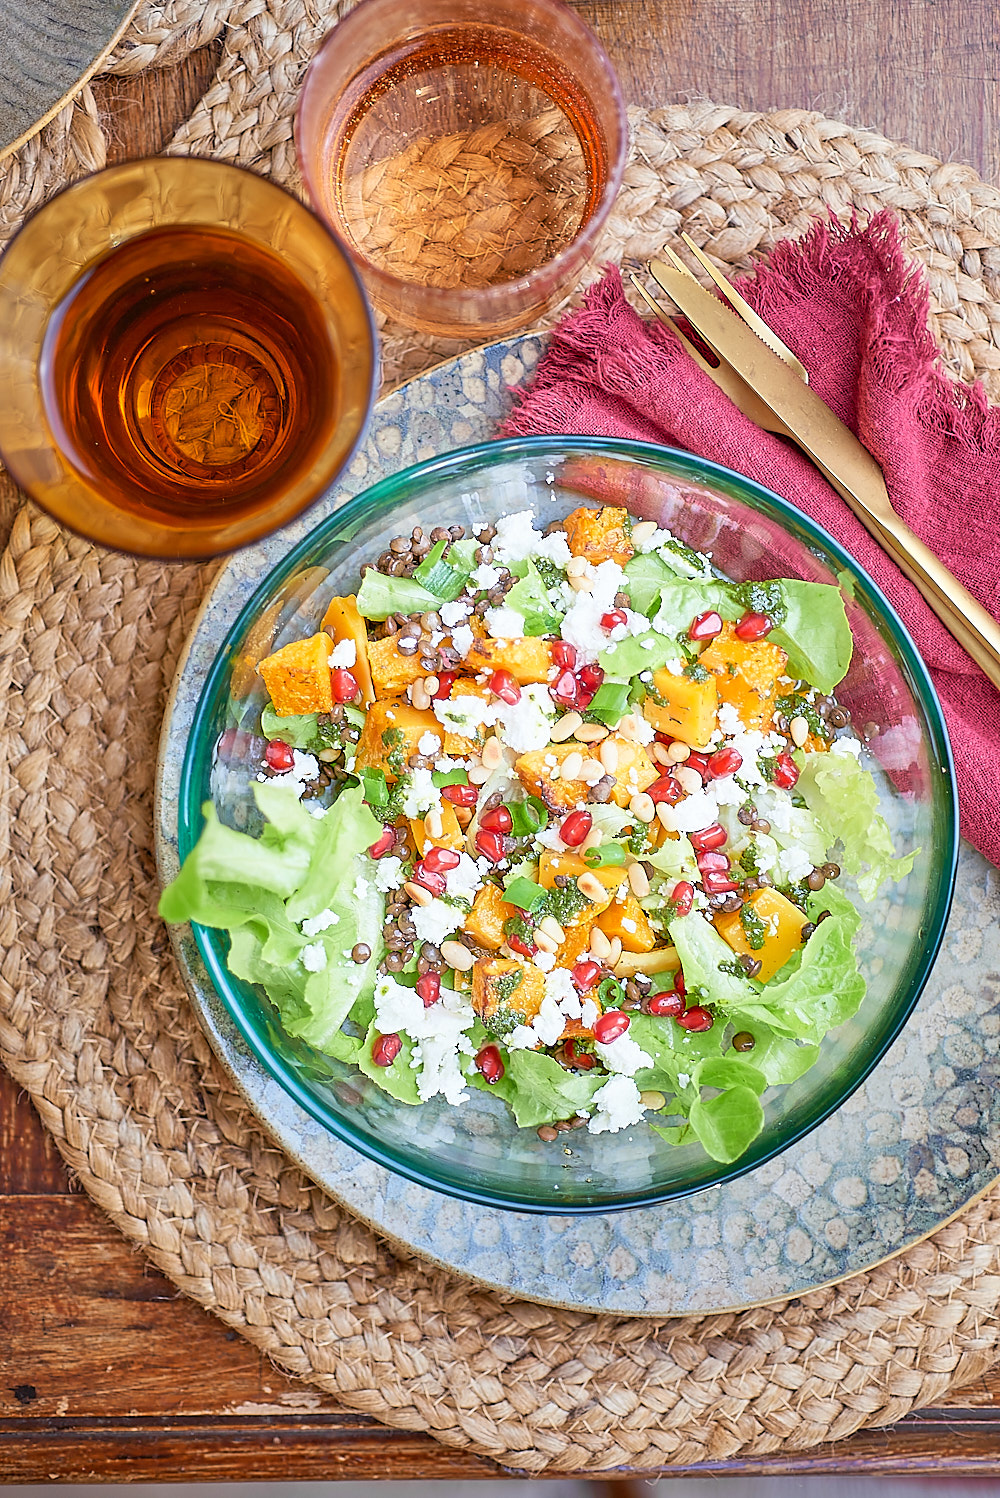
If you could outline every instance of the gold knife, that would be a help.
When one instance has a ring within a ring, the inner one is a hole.
[[[859,518],[917,587],[948,630],[1000,690],[1000,626],[893,510],[880,468],[872,456],[824,402],[781,361],[740,319],[698,283],[662,261],[652,261],[649,271],[715,353],[735,370],[778,419],[786,432],[813,460]]]

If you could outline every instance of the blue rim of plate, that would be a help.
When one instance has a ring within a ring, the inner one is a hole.
[[[855,583],[892,625],[896,645],[928,714],[931,748],[947,783],[950,841],[945,853],[947,869],[938,891],[932,927],[915,970],[910,1001],[884,1032],[866,1063],[829,1104],[817,1108],[799,1127],[769,1148],[755,1152],[753,1144],[737,1161],[715,1173],[712,1180],[666,1190],[652,1189],[620,1202],[559,1204],[559,1216],[602,1215],[677,1200],[742,1177],[780,1155],[823,1123],[864,1083],[904,1028],[920,997],[942,942],[954,894],[959,848],[958,798],[953,756],[941,705],[928,671],[898,613],[864,568],[823,527],[768,488],[728,467],[666,445],[617,439],[552,435],[501,439],[457,449],[386,476],[339,507],[296,545],[263,579],[228,630],[208,673],[194,713],[196,723],[225,691],[234,643],[271,595],[334,533],[362,525],[384,490],[419,472],[422,479],[453,474],[488,452],[496,459],[546,451],[557,443],[561,449],[648,461],[655,468],[667,458],[696,482],[709,486],[714,478],[743,488],[850,570]],[[321,1109],[289,1068],[263,1044],[227,991],[230,976],[211,942],[210,929],[191,922],[194,939],[216,993],[248,1049],[266,1073],[319,1125],[378,1165],[426,1189],[478,1205],[550,1217],[551,1205],[517,1195],[453,1186],[394,1156],[366,1136],[357,1134]],[[200,811],[210,745],[191,739],[186,748],[178,786],[178,854],[181,864],[196,841],[204,821]]]

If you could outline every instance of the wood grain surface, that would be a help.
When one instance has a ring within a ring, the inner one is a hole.
[[[186,1300],[125,1242],[72,1183],[31,1108],[7,1077],[0,1073],[0,1478],[10,1481],[350,1478],[451,1478],[495,1475],[493,1464],[342,1411],[315,1390],[280,1375],[244,1340]],[[836,8],[817,0],[581,0],[577,8],[605,40],[629,100],[649,107],[699,95],[751,109],[815,108],[940,156],[969,162],[991,181],[998,171],[998,14],[994,0],[844,0]],[[697,1473],[801,1474],[1000,1473],[1000,1369],[997,1373],[885,1431],[872,1431],[800,1454],[699,1467]],[[99,85],[100,101],[111,122],[114,160],[160,150],[213,75],[215,50],[206,49],[170,71]],[[17,496],[7,481],[0,482],[0,541],[9,527]]]

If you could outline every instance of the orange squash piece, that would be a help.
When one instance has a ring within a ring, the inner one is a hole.
[[[777,890],[766,887],[752,893],[746,902],[764,925],[765,931],[763,946],[755,951],[751,946],[738,912],[715,915],[715,927],[738,956],[747,955],[762,962],[761,971],[755,976],[760,983],[768,982],[802,945],[801,932],[808,919],[807,915]]]
[[[718,690],[714,676],[700,682],[682,674],[674,674],[664,668],[653,673],[653,686],[657,696],[663,699],[664,706],[647,696],[643,706],[644,716],[657,731],[667,733],[696,749],[704,749],[717,725]]]
[[[350,668],[361,690],[364,704],[368,705],[376,698],[368,655],[369,645],[365,623],[357,608],[356,595],[332,598],[324,615],[322,626],[332,637],[335,643],[352,639],[356,648],[356,664]]]
[[[618,806],[626,808],[635,795],[646,790],[663,773],[655,766],[643,745],[616,735],[607,742],[614,743],[618,756],[612,798]]]
[[[330,712],[333,705],[329,659],[331,647],[329,635],[321,632],[305,640],[294,641],[259,662],[257,669],[265,683],[275,711],[279,716]]]
[[[574,511],[563,521],[570,551],[574,556],[583,557],[594,565],[612,559],[624,567],[634,554],[634,547],[629,537],[629,518],[626,509],[613,506],[604,506],[596,510],[584,506]]]
[[[388,636],[380,640],[372,641],[368,648],[368,657],[375,694],[380,697],[403,695],[409,686],[428,675],[427,670],[421,666],[418,652],[408,656],[399,652],[397,636]]]
[[[464,832],[460,826],[452,803],[443,799],[438,809],[441,817],[442,833],[438,836],[431,836],[427,831],[426,818],[412,818],[409,822],[412,837],[418,856],[422,857],[429,846],[436,846],[457,851],[464,849],[466,840]]]
[[[539,1012],[545,992],[544,974],[532,964],[499,957],[478,958],[472,968],[472,1007],[483,1023],[492,1033],[503,1035],[516,1025],[529,1023]],[[511,974],[520,974],[519,983],[509,992],[505,992],[506,984],[499,981]]]
[[[475,897],[472,910],[466,918],[464,929],[478,944],[496,952],[505,940],[503,928],[505,921],[519,914],[518,908],[505,901],[498,887],[490,881],[480,888]]]
[[[597,925],[608,938],[619,938],[624,952],[636,953],[652,951],[656,944],[656,937],[635,895],[629,891],[623,895],[620,890],[618,897],[597,917]]]
[[[419,711],[400,699],[380,699],[373,703],[366,716],[357,748],[356,764],[358,769],[382,767],[389,782],[397,778],[397,768],[405,768],[408,757],[419,752],[419,740],[426,731],[435,734],[440,742],[444,731],[431,711]]]
[[[778,680],[784,673],[788,657],[781,648],[765,640],[745,641],[735,634],[735,625],[727,622],[718,636],[701,652],[698,663],[714,675],[720,701],[727,703],[735,709],[744,725],[765,732],[769,730],[773,720],[774,702],[778,694]]]
[[[546,682],[552,667],[551,642],[541,637],[524,637],[513,641],[479,638],[474,640],[466,659],[466,666],[477,672],[492,672],[499,669],[509,670],[520,685]]]

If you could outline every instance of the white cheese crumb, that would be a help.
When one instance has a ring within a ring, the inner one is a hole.
[[[482,885],[482,878],[476,863],[467,853],[461,852],[458,866],[445,872],[446,888],[449,897],[472,899]]]
[[[321,941],[317,941],[306,946],[301,950],[300,959],[304,968],[309,972],[319,972],[326,968],[328,959],[325,944]]]
[[[593,1104],[596,1110],[590,1119],[587,1130],[592,1133],[615,1132],[642,1121],[643,1113],[639,1090],[632,1078],[621,1074],[612,1076],[604,1086],[594,1095]]]
[[[343,667],[348,669],[356,664],[357,658],[356,642],[349,638],[336,643],[329,654],[329,664],[331,668]]]
[[[467,693],[432,702],[434,715],[445,729],[465,737],[474,738],[479,727],[493,727],[498,720],[499,704],[487,702],[484,698]]]
[[[414,1045],[414,1065],[418,1095],[423,1102],[440,1093],[454,1107],[469,1099],[459,1057],[474,1054],[467,1032],[475,1018],[470,1004],[457,992],[443,988],[438,1002],[426,1008],[414,989],[406,987],[387,975],[378,981],[374,996],[376,1023],[381,1033],[404,1033]]]
[[[652,1067],[653,1059],[643,1051],[637,1042],[627,1032],[608,1043],[595,1042],[595,1050],[611,1072],[631,1077],[642,1067]]]
[[[452,630],[452,643],[454,648],[464,660],[470,652],[474,639],[473,631],[468,624],[460,624]]]
[[[292,748],[293,764],[290,770],[274,775],[269,775],[263,772],[258,774],[257,780],[278,785],[294,787],[300,801],[306,784],[316,779],[319,773],[319,763],[315,756]]]
[[[450,628],[460,624],[467,619],[471,611],[471,607],[467,602],[459,601],[450,601],[439,606],[438,612],[443,624]]]
[[[498,719],[503,726],[502,738],[506,746],[518,755],[543,748],[550,742],[550,728],[556,717],[556,709],[545,683],[533,683],[522,687],[519,701],[512,705],[501,702],[497,704]]]
[[[461,928],[465,918],[464,913],[458,908],[439,899],[434,899],[427,906],[413,905],[411,912],[414,928],[419,939],[438,945],[450,935]]]
[[[515,609],[502,604],[502,606],[487,610],[484,619],[489,635],[495,640],[515,640],[523,638],[525,634],[525,617]]]
[[[399,888],[402,882],[401,873],[403,865],[401,859],[393,855],[386,855],[377,861],[374,879],[375,888],[383,893]]]
[[[431,771],[421,766],[412,771],[402,802],[402,814],[409,818],[423,817],[432,807],[437,806],[440,800],[440,793],[433,783]]]
[[[441,737],[427,730],[421,735],[417,743],[417,752],[424,756],[436,756],[442,748],[442,742]]]
[[[471,582],[476,590],[488,590],[494,588],[500,580],[501,576],[500,570],[488,564],[484,563],[476,567],[471,576]]]
[[[300,928],[304,936],[313,937],[339,923],[340,917],[337,913],[328,908],[315,916],[304,920],[300,924]]]

